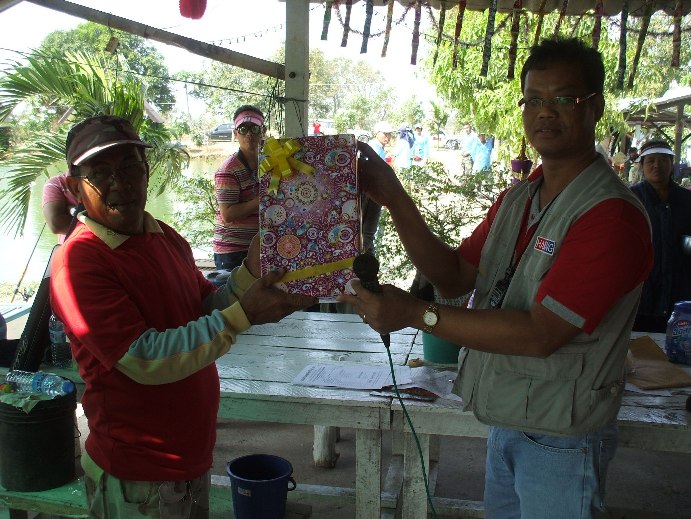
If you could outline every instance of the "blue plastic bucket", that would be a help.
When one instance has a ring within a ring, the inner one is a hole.
[[[236,519],[283,519],[285,512],[287,492],[296,488],[296,484],[292,476],[293,467],[290,462],[283,458],[277,456],[264,454],[253,454],[234,459],[227,464],[227,473],[230,478],[234,512]]]

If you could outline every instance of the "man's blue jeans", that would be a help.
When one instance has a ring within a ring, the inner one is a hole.
[[[613,424],[592,433],[578,437],[565,437],[526,433],[516,430],[490,426],[487,448],[484,506],[486,519],[588,519],[596,517],[604,508],[604,495],[607,467],[615,453],[617,442],[617,425]]]

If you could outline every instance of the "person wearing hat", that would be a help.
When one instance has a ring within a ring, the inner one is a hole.
[[[405,170],[410,168],[412,163],[412,153],[414,141],[413,131],[407,126],[401,126],[398,131],[398,136],[393,153],[393,164],[397,171]]]
[[[429,139],[427,134],[423,132],[423,128],[421,124],[416,124],[414,130],[413,159],[417,165],[424,164],[429,160]]]
[[[676,302],[691,299],[691,256],[684,253],[682,246],[682,236],[691,234],[691,192],[677,184],[672,178],[674,153],[668,143],[663,140],[657,139],[646,142],[641,148],[639,159],[639,166],[644,179],[630,188],[644,205],[651,222],[653,233],[654,262],[652,271],[644,283],[641,298],[633,330],[656,333],[665,333],[667,323]]]
[[[51,307],[64,326],[85,387],[81,400],[90,430],[82,457],[89,516],[126,518],[161,517],[192,518],[208,517],[210,472],[212,466],[220,388],[215,360],[227,352],[238,334],[254,324],[277,321],[293,311],[315,304],[316,298],[290,295],[272,286],[282,278],[280,270],[259,278],[258,238],[242,266],[234,270],[227,285],[217,290],[196,267],[190,244],[173,229],[145,211],[150,170],[144,150],[148,148],[128,121],[116,116],[98,116],[81,121],[69,131],[66,143],[69,189],[84,206],[74,230],[51,259]]]
[[[264,115],[257,107],[250,105],[242,105],[234,112],[234,135],[239,144],[239,150],[227,158],[220,166],[214,175],[214,185],[217,204],[216,221],[214,228],[213,248],[216,270],[231,270],[240,264],[246,255],[253,236],[259,231],[259,185],[258,174],[259,154],[265,135]]]
[[[376,123],[373,129],[374,136],[368,143],[384,161],[387,157],[385,148],[389,143],[391,139],[391,135],[394,130],[390,124],[384,121]]]

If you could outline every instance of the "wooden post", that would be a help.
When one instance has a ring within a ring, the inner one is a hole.
[[[286,38],[285,53],[286,57],[285,76],[285,136],[293,138],[307,135],[307,127],[309,84],[309,0],[286,0]]]

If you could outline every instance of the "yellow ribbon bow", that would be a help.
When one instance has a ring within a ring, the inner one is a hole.
[[[273,195],[277,194],[278,187],[282,178],[288,178],[293,174],[293,170],[297,170],[306,174],[310,175],[315,171],[313,167],[292,157],[301,147],[295,140],[287,140],[283,143],[270,136],[266,141],[262,151],[266,155],[262,161],[259,168],[260,175],[271,171],[271,180],[269,185],[268,192]]]

